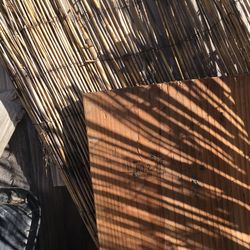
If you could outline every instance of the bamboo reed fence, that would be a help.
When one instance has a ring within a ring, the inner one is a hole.
[[[56,166],[60,168],[65,182],[94,241],[98,244],[90,173],[88,165],[88,151],[81,101],[83,92],[89,92],[170,81],[220,75],[233,75],[249,73],[250,33],[250,2],[243,0],[177,0],[164,1],[160,0],[0,0],[0,53],[9,70],[18,93],[23,104],[33,121],[41,138]]]

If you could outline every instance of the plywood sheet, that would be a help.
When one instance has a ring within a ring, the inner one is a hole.
[[[250,164],[249,160],[250,102],[250,78],[248,75],[235,78],[213,78],[198,80],[166,83],[107,92],[84,94],[85,116],[89,143],[90,161],[97,217],[98,233],[101,249],[151,250],[156,249],[250,249]]]

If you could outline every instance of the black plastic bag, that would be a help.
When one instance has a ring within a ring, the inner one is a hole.
[[[0,250],[29,250],[34,249],[37,237],[40,224],[41,210],[38,201],[31,192],[23,189],[17,188],[0,188]]]

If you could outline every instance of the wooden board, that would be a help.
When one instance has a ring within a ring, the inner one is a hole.
[[[89,141],[90,161],[95,200],[99,240],[101,249],[127,250],[174,249],[250,249],[250,164],[249,160],[250,104],[250,77],[247,75],[234,78],[213,78],[198,80],[166,83],[107,92],[84,94],[85,116]]]

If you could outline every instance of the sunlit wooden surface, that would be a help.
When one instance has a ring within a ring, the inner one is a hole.
[[[99,240],[101,249],[151,250],[156,249],[219,249],[223,250],[240,249],[250,249],[250,173],[249,166],[250,96],[250,77],[246,75],[234,78],[212,78],[200,80],[173,82],[108,92],[84,94],[84,103],[90,154],[90,161],[95,199]]]

